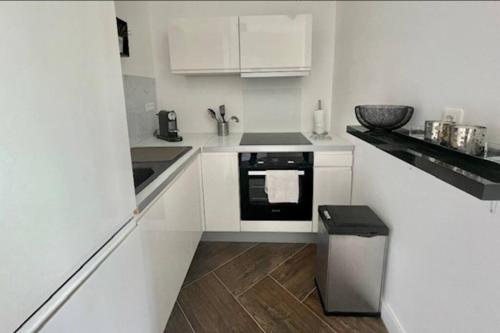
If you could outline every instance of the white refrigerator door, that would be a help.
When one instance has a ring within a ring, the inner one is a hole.
[[[0,122],[0,251],[2,255],[0,269],[0,332],[12,332],[32,313],[130,218],[135,207],[132,176],[114,7],[113,2],[46,2],[12,3],[0,4]]]
[[[145,333],[162,332],[166,322],[160,327],[155,326],[157,322],[150,307],[148,288],[144,269],[142,245],[139,232],[136,230],[131,232],[98,268],[72,295],[54,315],[36,332],[43,333],[114,333]]]

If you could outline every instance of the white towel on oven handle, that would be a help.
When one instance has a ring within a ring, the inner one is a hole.
[[[299,199],[299,170],[267,170],[265,177],[265,191],[267,194],[269,203],[298,203]]]

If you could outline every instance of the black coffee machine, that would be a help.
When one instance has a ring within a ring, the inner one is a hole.
[[[177,142],[182,141],[182,137],[178,135],[177,118],[175,111],[170,111],[160,110],[157,115],[159,119],[159,130],[156,135],[160,139],[162,139],[171,142]]]

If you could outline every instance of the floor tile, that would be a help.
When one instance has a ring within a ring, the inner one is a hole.
[[[211,273],[206,276],[196,281],[182,289],[179,296],[179,302],[193,328],[197,333],[212,332],[219,332],[224,333],[228,332],[250,333],[261,332],[258,326],[214,275],[215,274]]]
[[[322,332],[335,333],[332,329],[318,318],[302,304],[269,277],[266,278],[251,288],[238,298],[243,305],[265,331],[274,333],[287,332],[294,332],[298,333],[313,332],[318,333]]]
[[[334,316],[328,316],[324,315],[322,306],[321,306],[318,293],[316,289],[303,303],[306,305],[315,313],[332,327],[339,333],[388,333],[383,323],[380,318],[356,317]]]
[[[188,322],[186,318],[180,309],[179,305],[176,302],[173,309],[165,329],[163,333],[194,333]]]
[[[289,257],[302,248],[304,244],[268,243],[261,243],[238,257],[237,260],[233,260],[215,271],[215,273],[223,282],[234,295],[239,295],[252,285],[264,277],[277,266],[285,261]]]
[[[200,242],[183,285],[185,285],[199,278],[217,268],[243,252],[256,245],[256,243],[228,242]]]
[[[271,276],[300,300],[303,300],[314,288],[315,261],[316,245],[314,244],[310,244],[271,273]]]

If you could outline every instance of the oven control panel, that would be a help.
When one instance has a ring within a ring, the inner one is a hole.
[[[309,167],[313,165],[314,158],[312,152],[294,152],[280,153],[261,152],[257,153],[239,153],[239,166],[245,168],[274,168],[293,169],[303,167]]]

